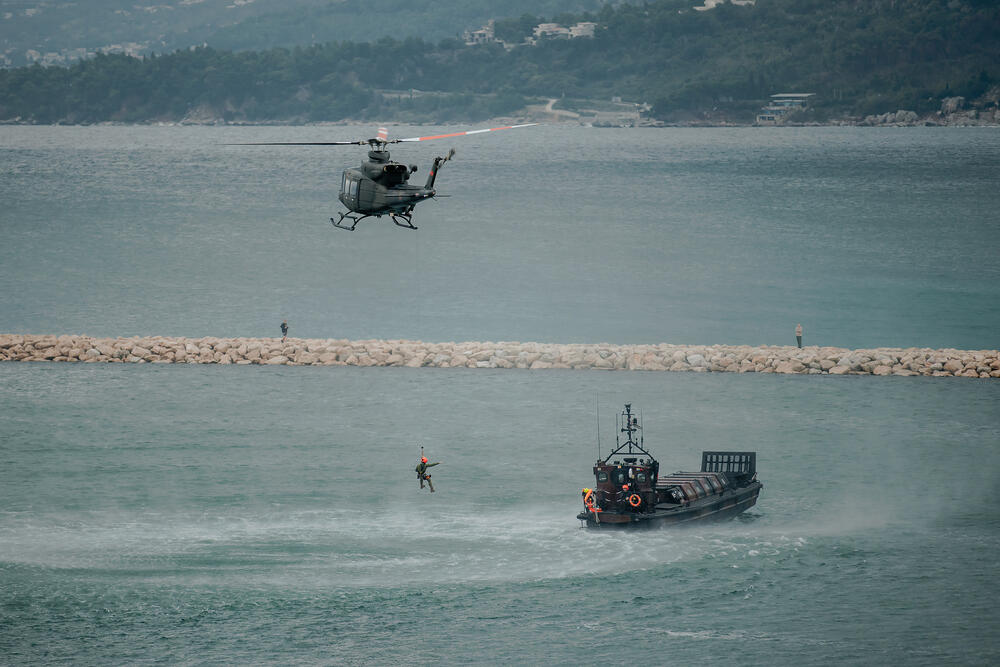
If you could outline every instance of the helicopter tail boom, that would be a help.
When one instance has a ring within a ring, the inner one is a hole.
[[[434,185],[437,174],[441,166],[452,158],[455,153],[455,149],[450,149],[446,157],[436,157],[433,162],[427,181],[425,185],[425,189],[432,189]]]

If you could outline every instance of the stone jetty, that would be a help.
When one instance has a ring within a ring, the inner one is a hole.
[[[1000,353],[996,350],[972,350],[909,348],[848,349],[832,347],[721,345],[701,346],[665,344],[616,345],[612,344],[559,344],[524,342],[454,342],[432,343],[403,340],[288,339],[284,342],[277,338],[161,337],[99,338],[81,335],[0,334],[0,361],[57,361],[91,363],[185,363],[200,364],[433,367],[438,368],[571,369],[803,374],[822,375],[859,375],[1000,378]]]

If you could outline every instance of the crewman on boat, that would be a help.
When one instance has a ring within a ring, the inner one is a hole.
[[[424,489],[424,482],[426,481],[430,489],[430,492],[435,492],[431,480],[431,475],[426,472],[427,468],[441,464],[440,462],[428,463],[428,459],[422,455],[420,463],[419,462],[415,469],[420,483],[420,489]]]
[[[629,485],[625,483],[621,488],[621,489],[616,495],[616,501],[619,503],[623,503],[628,495]]]

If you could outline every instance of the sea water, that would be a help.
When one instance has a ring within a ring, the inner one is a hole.
[[[363,221],[354,233],[332,228],[328,218],[343,208],[336,198],[343,168],[359,165],[367,146],[230,146],[233,142],[363,140],[375,131],[367,127],[0,127],[0,331],[121,335],[274,336],[285,318],[294,337],[704,344],[791,344],[801,322],[806,345],[989,348],[1000,346],[1000,264],[998,260],[1000,135],[996,128],[789,128],[611,129],[541,126],[427,142],[389,145],[393,158],[419,167],[411,180],[422,183],[431,159],[454,145],[458,154],[440,170],[437,198],[416,207],[417,233],[382,221]],[[456,128],[393,128],[393,136],[427,136]]]
[[[0,661],[13,664],[219,664],[650,663],[743,661],[752,664],[995,664],[1000,657],[994,614],[1000,533],[1000,385],[991,380],[516,370],[9,363],[0,367]],[[809,128],[632,131],[542,127],[468,138],[440,175],[439,191],[453,196],[417,207],[417,233],[381,221],[348,233],[329,227],[340,170],[360,157],[351,150],[233,147],[229,141],[348,140],[367,128],[2,127],[0,155],[0,331],[104,335],[275,336],[282,318],[302,337],[788,344],[801,321],[807,344],[996,348],[998,325],[998,136],[994,130]],[[603,533],[579,527],[580,489],[593,483],[591,466],[615,441],[614,415],[627,401],[642,412],[645,442],[667,471],[698,467],[702,449],[755,450],[764,488],[756,508],[728,523],[684,529]],[[422,447],[431,459],[436,492],[420,491],[413,468]],[[437,146],[393,148],[394,158],[425,165]],[[442,128],[402,128],[406,136],[438,133]]]

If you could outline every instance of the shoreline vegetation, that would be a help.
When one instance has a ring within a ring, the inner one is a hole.
[[[93,363],[167,363],[256,365],[466,368],[667,371],[800,374],[1000,378],[1000,351],[915,348],[848,349],[835,347],[789,346],[633,344],[564,344],[529,342],[451,342],[433,343],[407,340],[281,339],[276,338],[164,337],[99,338],[84,335],[0,334],[0,361],[20,362],[45,361]]]
[[[912,119],[905,115],[896,120],[898,114],[911,114],[905,110],[862,118],[841,118],[824,121],[809,121],[799,122],[792,120],[775,125],[765,125],[750,121],[699,119],[670,122],[645,120],[616,122],[599,121],[593,122],[587,118],[555,117],[547,114],[527,112],[515,115],[465,121],[465,124],[497,126],[531,123],[551,125],[577,125],[596,129],[673,128],[763,128],[873,127],[892,128],[921,127],[980,128],[1000,128],[1000,110],[986,114],[931,115]],[[208,118],[196,120],[188,119],[177,121],[104,121],[88,123],[40,123],[15,120],[0,120],[0,126],[39,127],[128,127],[132,126],[175,127],[355,127],[371,128],[377,126],[448,126],[462,123],[429,121],[414,121],[409,119],[322,121],[283,120],[265,121],[228,121],[221,118]]]
[[[640,110],[640,105],[627,102],[608,103],[601,100],[548,98],[545,103],[529,104],[508,114],[494,116],[475,122],[497,126],[535,122],[550,125],[575,125],[600,128],[758,127],[1000,127],[1000,106],[994,101],[991,107],[981,99],[971,103],[962,97],[944,98],[939,109],[921,115],[909,110],[859,116],[824,117],[821,121],[812,109],[807,108],[787,114],[778,122],[762,124],[755,121],[752,115],[740,120],[717,114],[692,114],[685,118],[668,121],[653,118]],[[448,125],[437,120],[418,120],[408,117],[371,119],[310,120],[305,118],[265,119],[247,120],[216,114],[211,107],[200,106],[179,119],[105,120],[82,122],[57,121],[43,122],[25,118],[0,119],[0,126],[148,126],[171,127],[198,126],[241,127],[284,127],[303,126],[326,127],[362,127],[402,125],[429,126]],[[985,96],[989,100],[1000,100],[1000,85]]]

